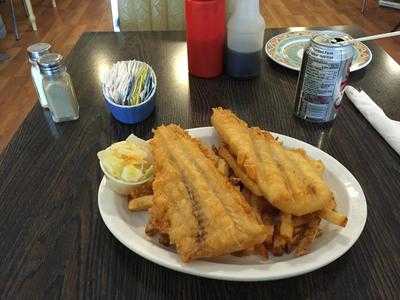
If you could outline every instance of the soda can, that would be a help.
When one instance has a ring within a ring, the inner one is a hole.
[[[350,38],[348,35],[338,32],[325,32],[312,37],[308,46],[304,51],[301,68],[297,85],[295,104],[295,115],[302,119],[312,122],[319,123],[325,123],[334,120],[338,112],[343,95],[344,89],[347,84],[352,60],[354,52],[351,44],[339,43]]]

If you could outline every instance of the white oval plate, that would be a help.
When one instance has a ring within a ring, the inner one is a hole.
[[[275,36],[268,40],[265,46],[265,53],[275,62],[283,66],[293,70],[300,71],[302,60],[304,47],[307,45],[311,37],[319,31],[306,30],[308,31],[292,31],[283,33]],[[372,61],[372,54],[369,48],[365,44],[358,42],[353,45],[354,55],[352,63],[350,68],[350,72],[359,70],[367,66]],[[352,38],[348,35],[349,38]]]
[[[338,210],[348,216],[348,225],[344,228],[340,228],[334,225],[323,222],[321,226],[323,233],[313,244],[310,253],[299,258],[292,255],[285,255],[281,257],[272,257],[266,261],[257,256],[237,257],[227,256],[214,259],[194,261],[186,264],[180,261],[176,253],[158,244],[157,240],[149,238],[145,233],[144,229],[148,219],[147,212],[129,212],[127,208],[127,199],[113,192],[106,187],[106,178],[104,177],[99,187],[98,196],[99,210],[104,222],[113,235],[128,248],[143,257],[162,266],[178,271],[199,276],[223,280],[242,281],[260,281],[273,280],[291,277],[313,271],[330,263],[342,255],[356,242],[364,227],[367,215],[367,209],[365,197],[361,187],[357,181],[347,169],[330,155],[311,145],[285,135],[273,134],[279,138],[285,146],[292,148],[303,148],[313,158],[322,160],[326,167],[325,177],[335,196]],[[217,145],[219,141],[217,134],[213,127],[188,129],[188,133],[209,145]]]

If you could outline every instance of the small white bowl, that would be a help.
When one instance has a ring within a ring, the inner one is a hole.
[[[105,175],[107,180],[106,181],[106,186],[118,194],[126,196],[127,195],[141,185],[142,185],[150,180],[154,177],[149,177],[148,179],[141,181],[136,182],[132,182],[132,183],[121,180],[114,177],[106,171],[101,161],[100,160],[100,165],[101,169]]]

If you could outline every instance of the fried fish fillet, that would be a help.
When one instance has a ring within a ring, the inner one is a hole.
[[[211,118],[211,123],[217,131],[222,140],[229,148],[230,152],[234,154],[238,163],[243,169],[251,180],[255,181],[257,180],[256,169],[256,159],[254,151],[254,147],[251,140],[247,123],[240,119],[229,110],[225,110],[221,108],[213,108],[213,114]]]
[[[236,158],[237,162],[251,179],[256,182],[264,197],[274,206],[286,213],[299,216],[321,210],[330,201],[332,194],[327,185],[321,177],[324,167],[320,161],[313,160],[307,156],[303,150],[297,149],[287,149],[269,133],[258,128],[249,128],[247,124],[236,116],[231,111],[216,107],[213,111],[211,121],[223,141]]]
[[[211,257],[223,255],[249,248],[263,242],[266,237],[265,227],[257,217],[255,212],[246,201],[240,192],[231,185],[226,177],[219,173],[212,159],[205,154],[200,142],[192,138],[182,129],[178,125],[158,126],[151,142],[151,147],[155,161],[155,179],[153,184],[154,196],[154,203],[150,210],[150,217],[147,232],[168,234],[170,243],[176,246],[177,251],[181,258],[185,262],[198,258]]]

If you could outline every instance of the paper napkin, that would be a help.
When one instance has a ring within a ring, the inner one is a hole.
[[[387,142],[400,156],[400,122],[393,120],[386,116],[385,112],[363,91],[359,91],[351,86],[347,86],[345,90],[346,95],[369,122],[376,130]]]

